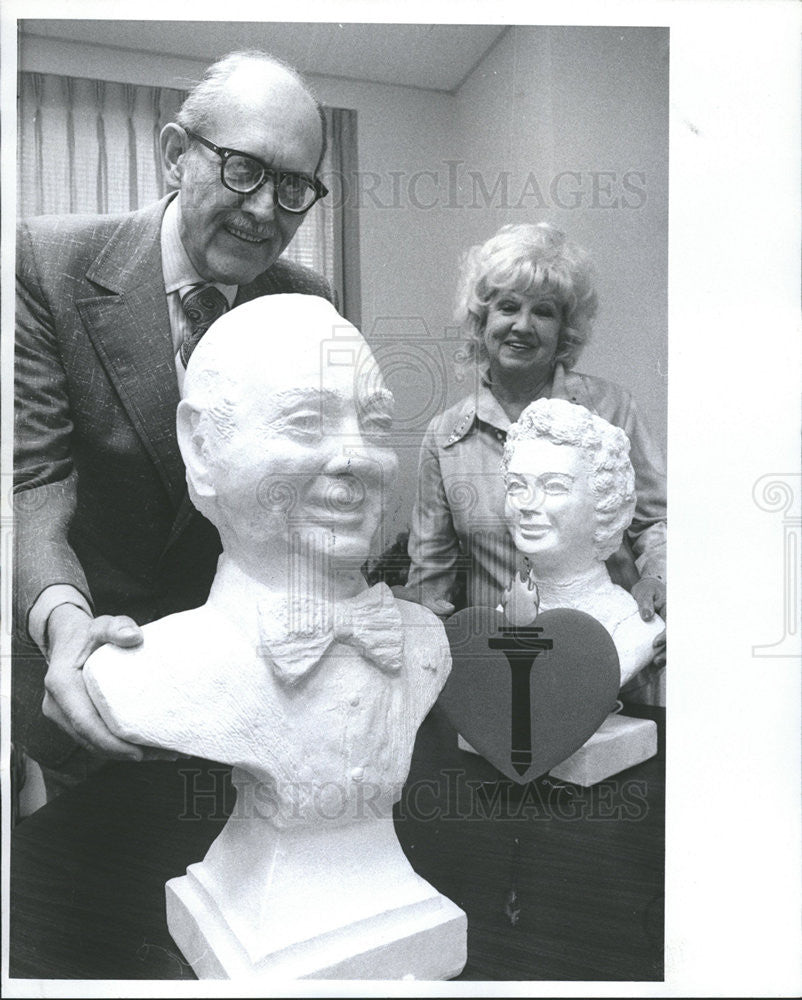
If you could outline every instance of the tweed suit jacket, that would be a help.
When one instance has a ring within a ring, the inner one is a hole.
[[[141,624],[205,602],[221,547],[217,531],[194,508],[187,497],[184,466],[177,443],[175,417],[179,396],[160,252],[160,227],[169,197],[138,212],[117,216],[67,216],[35,219],[21,225],[18,233],[15,440],[15,642],[13,739],[43,763],[57,767],[76,747],[41,714],[45,665],[29,638],[26,619],[38,595],[51,584],[70,583],[87,597],[96,614],[127,614]],[[280,260],[249,285],[240,287],[233,307],[263,294],[297,292],[331,297],[327,282],[312,271]]]

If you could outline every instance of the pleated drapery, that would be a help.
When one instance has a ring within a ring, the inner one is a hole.
[[[136,90],[133,85],[128,84],[124,86],[124,95],[127,114],[127,121],[128,143],[127,147],[128,157],[129,201],[129,207],[132,211],[138,207],[138,170],[136,150],[137,146],[136,133],[134,122],[134,116],[136,104]]]
[[[357,118],[356,111],[347,109],[325,109],[331,153],[328,177],[324,177],[331,191],[329,207],[332,217],[332,263],[333,283],[340,295],[341,312],[357,327],[361,327],[361,291],[359,265],[360,257],[359,248],[358,201]]]
[[[103,81],[93,81],[96,110],[97,166],[96,196],[97,194],[96,211],[100,214],[106,214],[109,210],[108,185],[108,160],[105,125],[103,116],[105,85]]]
[[[74,80],[65,76],[63,80],[67,108],[66,119],[67,159],[67,186],[69,198],[70,213],[75,213],[77,209],[77,193],[75,171],[75,138],[73,109],[74,101]]]
[[[33,160],[34,164],[33,193],[35,209],[35,214],[42,214],[46,211],[45,207],[44,186],[43,182],[44,174],[43,131],[42,125],[43,109],[43,75],[38,73],[31,73],[29,76],[34,105],[32,118],[33,122],[34,144]]]
[[[160,140],[161,124],[162,88],[154,87],[151,90],[151,98],[150,107],[152,122],[152,134],[153,168],[157,186],[157,195],[160,199],[165,193],[165,187],[162,166]]]
[[[182,90],[134,85],[49,74],[22,72],[19,76],[18,139],[18,213],[21,217],[45,214],[99,213],[127,211],[155,201],[164,193],[158,137],[163,125],[173,118],[185,95]]]

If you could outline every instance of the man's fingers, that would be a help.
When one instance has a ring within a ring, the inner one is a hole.
[[[43,713],[72,737],[74,741],[90,752],[117,759],[142,760],[142,753],[139,747],[120,739],[110,732],[85,693],[76,690],[72,691],[59,688],[57,697],[47,691],[43,703]]]
[[[52,656],[44,681],[45,687],[45,697],[43,701],[43,712],[70,735],[80,745],[93,752],[116,758],[140,760],[142,755],[140,749],[135,745],[119,738],[110,731],[97,711],[86,689],[83,677],[82,670],[87,654],[96,648],[91,627],[82,642],[78,636],[74,649],[72,641]]]
[[[123,647],[132,647],[141,644],[143,640],[143,633],[134,620],[127,616],[100,616],[92,621],[90,632],[93,649],[107,643]]]
[[[141,760],[143,755],[139,746],[118,737],[111,732],[98,712],[87,691],[82,672],[86,660],[96,649],[107,643],[127,647],[139,645],[142,641],[142,632],[129,616],[104,616],[94,619],[66,604],[55,609],[50,619],[51,638],[48,670],[45,677],[45,695],[42,711],[80,745],[97,754],[117,759]]]
[[[42,709],[44,716],[56,724],[77,742],[82,743],[67,717],[60,707],[55,698],[46,691],[43,700]]]
[[[136,745],[121,739],[114,735],[107,727],[89,699],[87,697],[87,704],[81,706],[80,712],[74,712],[70,717],[70,722],[79,742],[89,750],[111,758],[140,761],[143,756],[141,749]]]
[[[439,599],[431,602],[427,605],[432,612],[438,617],[445,618],[450,617],[454,612],[454,605],[447,601]]]

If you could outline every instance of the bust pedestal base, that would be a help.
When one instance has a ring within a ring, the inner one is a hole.
[[[283,827],[257,815],[242,816],[236,809],[202,862],[190,866],[186,875],[166,882],[167,923],[172,937],[199,978],[220,979],[260,978],[381,979],[449,979],[461,973],[466,960],[467,919],[465,913],[414,872],[399,845],[391,817],[361,818],[345,823],[323,819]]]
[[[657,727],[654,721],[611,714],[593,736],[569,758],[550,770],[551,777],[585,787],[591,786],[657,755]]]
[[[260,977],[267,979],[398,979],[433,980],[454,978],[463,970],[466,959],[466,915],[456,905],[429,886],[430,895],[416,903],[385,911],[364,920],[344,925],[326,933],[289,944],[253,963],[209,895],[189,870],[189,875],[168,881],[166,889],[168,925],[173,938],[200,979],[242,979]]]

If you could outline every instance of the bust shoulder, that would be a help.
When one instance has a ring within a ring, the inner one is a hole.
[[[132,707],[131,717],[136,718],[136,706],[147,704],[155,691],[161,691],[165,697],[172,691],[193,688],[205,664],[224,664],[237,654],[240,641],[236,629],[213,608],[206,606],[170,615],[142,627],[143,643],[128,649],[108,644],[101,647],[88,658],[83,671],[84,680],[93,701],[105,720],[114,717],[109,705]]]
[[[426,673],[431,672],[432,679],[439,679],[441,687],[450,670],[451,666],[450,649],[443,622],[428,609],[416,603],[395,599],[396,605],[400,613],[404,632],[405,658],[407,670],[420,670]]]

